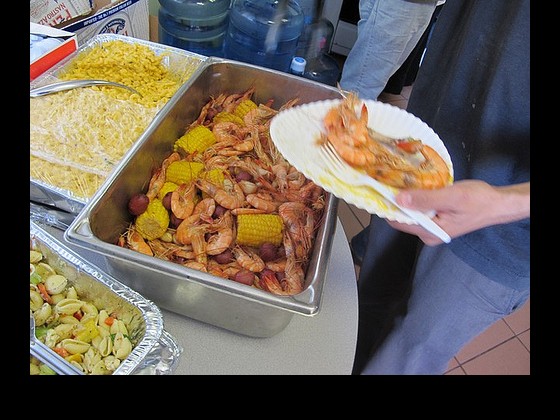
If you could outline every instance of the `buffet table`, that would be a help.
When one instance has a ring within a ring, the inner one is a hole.
[[[357,337],[358,313],[357,284],[349,246],[341,222],[337,220],[336,231],[319,313],[311,317],[295,314],[286,328],[278,334],[269,338],[257,338],[244,336],[197,321],[162,309],[166,331],[170,333],[184,349],[174,374],[208,375],[350,375],[352,368]],[[62,230],[47,226],[46,230],[100,269],[108,272],[104,257],[64,242]]]

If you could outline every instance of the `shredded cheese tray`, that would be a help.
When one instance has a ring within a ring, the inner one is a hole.
[[[158,112],[169,100],[183,83],[188,80],[206,57],[171,47],[114,34],[105,34],[95,37],[66,60],[33,82],[32,88],[63,80],[86,79],[101,79],[125,84],[139,91],[141,96],[119,88],[100,86],[81,88],[30,99],[30,182],[37,181],[40,189],[48,188],[47,195],[57,195],[56,205],[63,208],[68,200],[85,203],[98,189],[115,166],[148,126]],[[62,209],[74,212],[76,207],[72,204]],[[43,202],[38,196],[36,201]]]

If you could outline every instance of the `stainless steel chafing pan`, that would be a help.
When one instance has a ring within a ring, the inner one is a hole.
[[[65,239],[74,244],[104,255],[113,274],[133,288],[168,310],[241,334],[258,337],[270,337],[282,331],[289,323],[294,314],[313,316],[320,310],[321,299],[336,223],[338,201],[334,196],[328,195],[322,224],[317,233],[310,263],[307,270],[303,292],[293,296],[278,296],[259,289],[223,279],[209,274],[123,248],[115,245],[119,236],[125,231],[132,218],[127,210],[128,199],[135,193],[143,190],[150,178],[152,169],[167,157],[176,139],[182,135],[186,127],[197,118],[202,107],[210,97],[226,92],[242,92],[255,87],[255,101],[263,103],[272,98],[277,107],[296,97],[303,103],[341,97],[341,93],[335,88],[288,74],[226,59],[212,57],[204,63],[167,104],[99,190],[76,218],[65,233]]]

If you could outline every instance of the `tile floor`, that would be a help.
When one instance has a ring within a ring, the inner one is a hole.
[[[454,358],[449,365],[446,375],[530,375],[530,300],[515,313],[497,322],[463,348]],[[338,215],[349,240],[364,227],[369,223],[369,214],[365,211],[341,201],[339,205]],[[382,94],[380,100],[402,108],[406,107],[411,87],[405,87],[400,95]],[[356,277],[360,268],[356,266]]]

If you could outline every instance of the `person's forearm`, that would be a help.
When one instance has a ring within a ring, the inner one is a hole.
[[[495,202],[496,205],[495,224],[508,223],[524,219],[530,217],[530,182],[525,183],[517,184],[501,187],[496,187],[496,190],[500,197]]]

